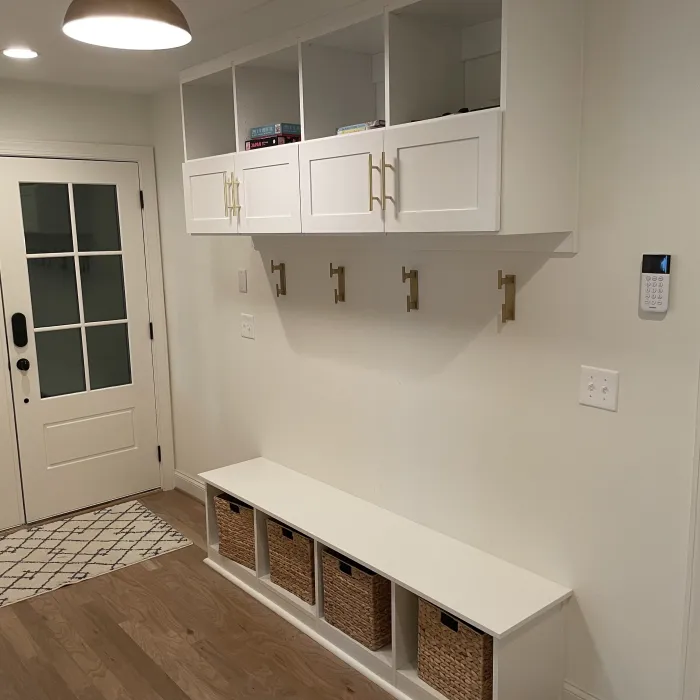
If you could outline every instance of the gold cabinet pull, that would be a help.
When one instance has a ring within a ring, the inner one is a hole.
[[[408,272],[404,266],[402,269],[402,279],[404,283],[410,280],[410,293],[407,297],[407,312],[415,311],[419,309],[418,273],[418,271],[414,269],[409,271]]]
[[[373,172],[375,169],[381,173],[379,166],[373,166],[373,157],[371,153],[368,156],[368,160],[369,166],[368,170],[369,174],[369,211],[371,212],[374,210],[373,207],[375,201],[381,204],[382,200],[378,197],[373,196]]]
[[[335,291],[335,304],[341,303],[345,303],[345,267],[341,266],[334,268],[332,263],[330,263],[330,274],[331,280],[334,276],[338,276],[338,287]]]
[[[240,179],[236,178],[232,179],[233,203],[233,209],[234,215],[238,215],[241,210],[240,199]]]
[[[395,203],[395,201],[393,197],[387,195],[386,180],[386,170],[389,169],[396,171],[394,166],[386,162],[386,154],[383,150],[381,161],[381,186],[382,192],[381,197],[382,205],[382,209],[386,211],[386,201],[389,200]]]
[[[225,174],[224,185],[224,193],[225,213],[227,217],[229,216],[232,208],[230,202],[230,187],[231,183],[227,173]]]
[[[276,286],[276,291],[277,297],[283,296],[287,296],[286,269],[286,264],[284,263],[275,264],[274,261],[271,261],[271,271],[274,275],[275,272],[280,272],[280,282]]]
[[[516,282],[516,275],[504,275],[502,270],[498,270],[498,290],[505,288],[505,303],[502,304],[501,321],[504,324],[510,321],[515,321]]]

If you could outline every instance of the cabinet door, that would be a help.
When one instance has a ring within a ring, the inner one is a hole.
[[[185,200],[186,226],[189,234],[211,234],[216,235],[237,234],[238,226],[233,207],[233,194],[231,182],[233,178],[234,168],[234,155],[230,154],[186,162],[183,166],[183,179]]]
[[[236,168],[235,172],[238,201],[240,208],[238,215],[239,233],[246,235],[272,233],[301,233],[299,178],[299,144],[288,144],[253,151],[237,153],[236,158]]]
[[[500,225],[501,111],[494,111],[453,116],[389,128],[385,132],[387,206],[386,204],[386,232],[498,232]]]
[[[301,203],[302,229],[304,233],[371,233],[384,231],[384,219],[379,200],[381,179],[380,166],[383,144],[383,130],[372,131],[334,137],[301,143],[299,148],[301,183]]]

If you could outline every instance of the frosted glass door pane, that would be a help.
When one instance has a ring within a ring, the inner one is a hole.
[[[126,309],[122,263],[121,256],[80,256],[81,280],[85,321],[89,323],[93,322],[126,319]]]
[[[57,258],[32,258],[27,261],[33,313],[35,328],[59,326],[80,323],[74,257],[59,257]]]
[[[73,189],[77,239],[79,251],[119,251],[121,247],[119,216],[116,185],[97,185],[75,184]]]
[[[20,183],[20,192],[26,250],[27,254],[67,252],[73,251],[72,232],[68,188],[68,184],[40,183]]]
[[[46,398],[86,391],[83,358],[82,341],[80,328],[63,330],[41,332],[35,334],[35,338],[41,397]]]
[[[91,390],[131,384],[131,376],[128,328],[126,324],[87,327],[86,334],[88,359]]]

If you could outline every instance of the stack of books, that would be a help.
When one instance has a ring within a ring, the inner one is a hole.
[[[251,128],[251,139],[246,141],[246,151],[269,147],[279,145],[298,142],[301,140],[301,128],[300,124],[286,123],[278,123]]]
[[[360,132],[385,127],[386,125],[385,120],[375,120],[341,127],[337,129],[337,135]]]

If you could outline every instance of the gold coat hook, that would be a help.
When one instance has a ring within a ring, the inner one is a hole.
[[[335,304],[346,302],[345,293],[345,267],[341,266],[334,268],[332,263],[330,263],[330,274],[331,280],[334,276],[338,276],[338,287],[335,291]]]
[[[277,297],[283,296],[287,296],[286,271],[286,264],[282,263],[275,265],[274,261],[271,261],[271,273],[280,272],[280,283],[276,285],[276,289]]]
[[[504,275],[502,270],[498,270],[498,290],[505,288],[505,303],[502,304],[502,310],[501,319],[503,324],[511,321],[515,321],[516,275]]]
[[[415,311],[419,309],[418,272],[416,269],[407,271],[404,265],[402,268],[402,278],[403,282],[410,281],[410,293],[407,297],[407,312]]]

